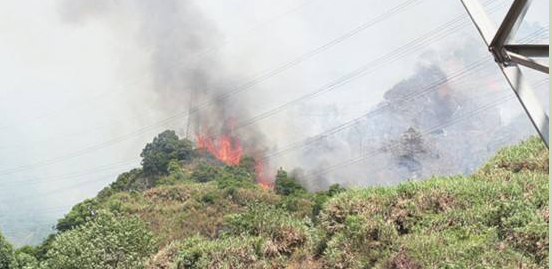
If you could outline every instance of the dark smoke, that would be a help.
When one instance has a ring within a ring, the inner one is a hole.
[[[435,65],[420,65],[414,75],[398,83],[384,93],[384,100],[377,105],[375,109],[380,111],[365,118],[354,127],[317,141],[315,145],[307,146],[299,157],[306,162],[306,167],[315,172],[334,164],[369,153],[365,161],[313,177],[302,179],[312,189],[323,189],[334,183],[353,186],[395,184],[404,180],[425,178],[435,175],[467,174],[472,172],[499,149],[505,145],[515,143],[531,134],[531,128],[522,117],[504,125],[499,107],[484,110],[472,117],[449,126],[447,124],[459,116],[468,114],[504,95],[504,92],[485,87],[492,79],[487,75],[489,68],[469,76],[469,80],[476,81],[481,86],[473,88],[451,81],[444,83],[430,92],[404,102],[404,98],[414,95],[438,81],[447,81],[447,76],[443,69]]]
[[[255,153],[263,149],[264,138],[256,128],[234,131],[236,121],[250,118],[247,109],[249,100],[247,94],[239,94],[230,98],[218,98],[237,86],[243,78],[231,77],[219,61],[216,48],[223,38],[211,21],[204,17],[202,11],[191,1],[166,0],[168,1],[130,0],[109,1],[105,0],[67,0],[61,7],[61,15],[67,21],[73,23],[81,23],[94,19],[106,22],[116,35],[124,35],[131,31],[134,38],[132,42],[138,44],[149,58],[148,74],[143,75],[151,77],[150,91],[155,93],[155,100],[149,100],[148,106],[155,105],[156,110],[166,116],[171,116],[177,113],[187,112],[191,115],[189,121],[185,119],[175,125],[180,133],[192,139],[198,134],[210,134],[214,135],[229,134],[239,137],[247,153]]]

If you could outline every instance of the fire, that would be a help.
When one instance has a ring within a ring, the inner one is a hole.
[[[227,135],[223,135],[217,138],[215,138],[208,136],[197,135],[197,147],[206,151],[214,157],[228,165],[238,165],[243,154],[243,150],[241,144],[239,140],[231,136]]]
[[[243,149],[240,140],[236,137],[229,135],[222,135],[216,138],[209,135],[202,135],[198,134],[196,137],[198,148],[207,152],[212,156],[217,159],[228,165],[239,165],[240,161],[243,156]],[[273,189],[270,178],[267,174],[264,162],[261,157],[256,156],[255,159],[255,165],[256,181],[260,184],[263,189]]]
[[[262,159],[260,159],[256,158],[255,169],[256,175],[256,179],[263,189],[272,189],[273,187],[268,176],[266,175],[265,166],[265,165]]]

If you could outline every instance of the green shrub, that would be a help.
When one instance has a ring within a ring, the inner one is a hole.
[[[403,253],[411,262],[419,265],[423,268],[535,268],[540,268],[536,263],[529,258],[516,251],[507,244],[501,243],[498,237],[496,229],[492,228],[479,229],[476,233],[459,233],[452,231],[447,231],[436,234],[410,234],[400,238],[398,242]],[[394,258],[391,256],[388,261]]]
[[[202,183],[216,180],[222,173],[222,171],[220,167],[214,165],[210,165],[202,161],[192,173],[191,175],[191,179],[196,182],[202,182]]]
[[[143,177],[143,172],[141,168],[135,168],[128,172],[125,172],[119,175],[116,180],[107,187],[100,191],[98,195],[98,199],[103,199],[107,198],[116,193],[125,191],[142,190],[146,187],[139,179]]]
[[[1,233],[0,234],[0,269],[16,269],[17,267],[17,262],[14,254],[14,250],[10,243],[5,239]]]
[[[277,194],[284,195],[298,195],[306,193],[305,188],[300,185],[294,177],[288,177],[287,172],[280,168],[277,172],[274,189]]]
[[[255,182],[254,175],[249,172],[246,168],[239,166],[225,166],[221,174],[217,177],[216,182],[218,187],[222,189],[233,188],[254,188],[258,185]]]
[[[376,262],[388,257],[393,249],[395,241],[398,240],[398,233],[394,226],[386,222],[380,217],[376,216],[368,218],[355,215],[348,215],[345,220],[343,229],[332,236],[324,251],[325,262],[325,266],[329,268],[371,268]]]
[[[16,251],[15,258],[17,262],[18,266],[17,268],[20,269],[38,269],[39,267],[39,263],[36,257],[24,252],[20,252]]]
[[[181,140],[179,138],[174,131],[168,130],[159,134],[152,142],[147,144],[140,155],[142,158],[142,166],[145,176],[166,175],[169,162],[172,160],[191,160],[196,154],[195,150],[194,150],[190,141],[185,139]]]
[[[59,233],[52,236],[37,248],[23,248],[15,252],[15,262],[28,269],[40,263],[42,269],[61,268],[141,268],[147,263],[147,269],[208,268],[408,268],[544,268],[548,266],[548,226],[548,152],[537,139],[502,151],[473,176],[434,177],[421,181],[408,181],[392,187],[373,187],[345,190],[334,184],[326,191],[309,193],[284,171],[279,170],[274,190],[263,190],[255,182],[254,159],[244,157],[238,166],[232,166],[196,161],[188,163],[172,159],[168,162],[166,175],[156,175],[158,187],[149,189],[138,187],[149,180],[140,169],[123,174],[110,186],[108,195],[76,205],[58,224]],[[148,229],[154,232],[162,249],[154,255],[155,246]]]
[[[95,199],[86,199],[86,200],[74,206],[63,218],[59,219],[56,225],[56,229],[61,232],[73,229],[80,225],[84,224],[86,222],[95,215],[98,209],[98,201]]]
[[[328,191],[320,191],[315,193],[311,198],[314,201],[314,205],[312,211],[312,215],[314,216],[318,216],[324,205],[328,199],[340,193],[345,191],[345,189],[339,186],[341,185],[337,184],[333,184],[329,187]]]
[[[143,268],[145,260],[155,251],[156,245],[152,235],[148,230],[144,223],[135,218],[118,217],[110,213],[104,212],[98,212],[94,219],[76,228],[57,235],[51,244],[46,255],[46,259],[43,264],[46,268],[67,269],[134,269]]]
[[[197,236],[186,239],[182,244],[181,249],[178,255],[177,262],[177,269],[184,269],[222,268],[246,269],[251,268],[266,268],[265,263],[261,260],[262,239],[255,237],[230,237],[222,239],[210,240]]]
[[[251,205],[245,212],[227,216],[225,224],[225,235],[240,236],[250,236],[268,238],[264,251],[266,256],[273,257],[283,255],[290,255],[297,249],[311,246],[309,240],[310,232],[306,222],[294,217],[284,210],[263,204]]]

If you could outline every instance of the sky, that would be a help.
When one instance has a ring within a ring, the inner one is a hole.
[[[368,74],[326,93],[297,103],[259,121],[253,126],[270,150],[316,135],[328,127],[359,116],[380,103],[386,91],[414,74],[422,65],[437,64],[450,73],[455,67],[454,52],[462,49],[471,55],[484,55],[486,50],[475,28],[470,23],[452,33],[394,58],[381,58],[458,16],[467,17],[460,1],[419,0],[365,1],[298,0],[160,1],[73,1],[65,0],[31,1],[0,0],[0,185],[0,231],[17,244],[36,243],[73,204],[93,196],[121,173],[139,165],[139,152],[155,135],[168,128],[185,133],[186,117],[158,122],[188,110],[188,91],[178,89],[191,86],[178,76],[194,78],[196,68],[208,76],[208,86],[221,93],[262,77],[255,85],[233,97],[231,102],[250,117],[267,112],[317,89],[333,83],[353,70],[367,64],[376,66]],[[521,29],[548,28],[548,1],[534,1]],[[292,169],[302,156],[275,161],[272,166]],[[502,111],[505,120],[514,118],[523,112],[514,105]],[[491,15],[497,22],[505,13],[504,5]],[[544,76],[527,70],[530,81],[540,81]],[[370,24],[348,36],[335,40],[365,24]],[[396,12],[386,13],[405,2],[406,6]],[[498,87],[507,89],[504,81],[498,81]],[[492,76],[500,78],[497,68]]]

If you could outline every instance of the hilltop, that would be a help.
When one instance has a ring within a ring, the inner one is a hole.
[[[271,188],[257,183],[257,160],[245,156],[235,163],[229,165],[198,149],[189,141],[180,139],[171,131],[165,131],[142,151],[143,166],[122,174],[95,197],[75,205],[56,225],[57,233],[50,236],[40,246],[28,246],[15,250],[0,236],[0,269],[53,268],[57,269],[128,268],[168,269],[173,268],[468,268],[548,268],[549,203],[548,198],[548,151],[538,139],[534,138],[515,146],[503,149],[476,172],[468,176],[437,177],[416,181],[407,181],[396,186],[346,189],[334,184],[327,190],[314,193],[306,191],[295,178],[280,169]]]

